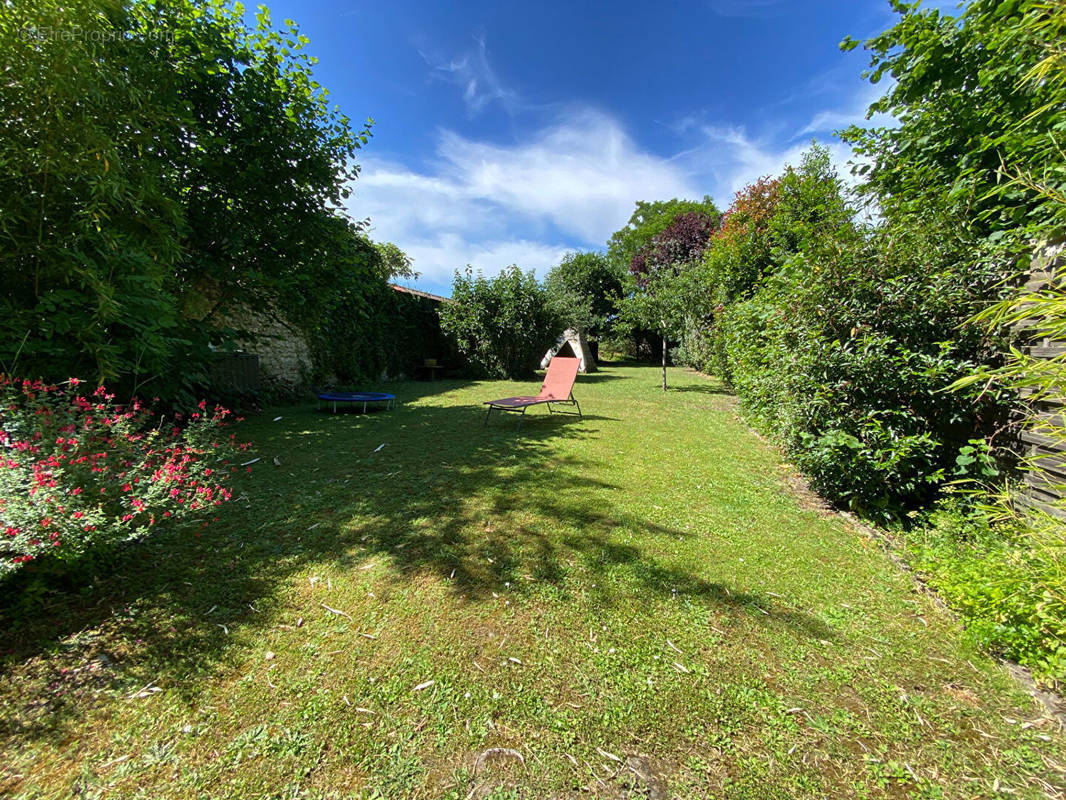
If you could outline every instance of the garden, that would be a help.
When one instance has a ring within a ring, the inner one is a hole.
[[[492,275],[457,269],[448,299],[395,287],[418,265],[343,210],[375,123],[353,126],[315,79],[311,44],[297,27],[226,3],[28,1],[0,18],[9,78],[0,89],[0,232],[5,293],[0,339],[0,794],[21,798],[767,797],[1062,797],[1066,791],[1066,619],[1063,251],[1066,106],[1066,8],[1061,3],[969,1],[955,16],[897,2],[895,27],[865,42],[869,80],[886,88],[870,109],[897,122],[842,130],[859,161],[849,181],[818,142],[781,173],[750,183],[722,210],[709,198],[644,200],[600,250],[569,253],[542,278],[513,264]],[[540,403],[521,417],[486,413],[487,400],[532,397],[564,329],[597,355],[572,386],[580,417]],[[220,380],[219,364],[249,351],[298,354],[286,376],[244,386]],[[395,404],[319,409],[314,401],[353,389],[386,393]],[[60,43],[42,32],[73,25],[101,34]]]

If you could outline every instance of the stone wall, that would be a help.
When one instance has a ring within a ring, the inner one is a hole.
[[[250,333],[255,336],[237,342],[238,347],[259,357],[260,378],[262,389],[269,394],[296,394],[308,385],[312,369],[311,349],[305,336],[296,328],[288,323],[272,308],[256,310],[243,305],[211,320],[216,325]]]

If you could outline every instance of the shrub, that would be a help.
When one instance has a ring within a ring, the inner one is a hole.
[[[0,377],[0,559],[0,578],[36,558],[69,562],[105,546],[146,536],[163,520],[211,516],[232,494],[223,482],[233,468],[227,460],[239,448],[232,435],[222,435],[230,412],[220,406],[208,410],[205,403],[186,417],[178,413],[169,419],[154,413],[136,400],[123,407],[102,386],[89,393],[80,393],[75,378],[61,385]]]
[[[609,329],[610,322],[616,314],[622,287],[623,270],[613,264],[605,255],[594,252],[578,252],[567,254],[558,265],[551,269],[545,279],[545,289],[552,312],[564,327],[581,330],[594,339],[600,339]]]
[[[1023,523],[993,524],[969,511],[958,499],[948,498],[931,517],[927,525],[906,533],[907,558],[964,618],[970,635],[981,645],[1029,667],[1045,682],[1066,680],[1066,568],[1061,557],[1061,541],[1028,529]]]
[[[932,499],[940,485],[952,475],[958,454],[978,432],[991,431],[1004,417],[1008,399],[1005,392],[945,392],[946,387],[993,357],[995,351],[978,326],[965,324],[998,273],[995,263],[974,266],[961,240],[942,229],[883,230],[867,237],[830,240],[797,256],[761,283],[749,299],[732,305],[721,314],[717,334],[728,377],[756,425],[779,438],[818,491],[834,502],[884,521]]]
[[[474,370],[490,377],[507,378],[527,377],[533,373],[540,359],[556,337],[558,324],[548,309],[544,291],[531,271],[527,273],[512,265],[493,278],[487,278],[479,272],[475,276],[471,268],[455,273],[452,296],[453,302],[444,304],[440,311],[442,329],[455,343],[461,354],[467,358]]]
[[[780,441],[819,492],[835,503],[885,522],[930,501],[955,469],[957,456],[973,436],[990,432],[1004,419],[1009,394],[1004,391],[945,392],[947,386],[995,358],[996,340],[967,319],[995,294],[994,286],[1011,272],[1010,259],[988,255],[968,235],[963,220],[941,214],[888,219],[875,228],[860,227],[854,220],[826,150],[815,147],[778,179],[762,180],[739,192],[719,232],[712,238],[699,269],[700,279],[715,298],[713,331],[694,329],[686,333],[685,356],[691,363],[714,361],[717,373],[732,384],[754,424]]]

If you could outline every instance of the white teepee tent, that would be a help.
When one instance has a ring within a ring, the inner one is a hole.
[[[546,353],[540,364],[541,368],[546,368],[556,355],[561,355],[565,357],[575,357],[579,359],[579,373],[596,372],[596,364],[584,333],[573,329],[567,329],[557,340],[555,345]]]

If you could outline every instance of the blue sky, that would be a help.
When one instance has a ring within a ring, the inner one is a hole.
[[[795,161],[813,136],[832,147],[835,161],[844,166],[850,156],[831,132],[863,117],[877,90],[859,79],[867,59],[861,49],[843,55],[836,46],[846,34],[862,39],[888,28],[893,19],[887,0],[704,0],[700,2],[437,2],[341,0],[267,0],[274,20],[297,20],[319,62],[315,75],[354,122],[374,117],[374,139],[360,152],[361,174],[348,205],[354,218],[371,220],[373,239],[394,242],[412,256],[422,276],[414,286],[448,295],[453,271],[469,263],[491,275],[511,262],[542,275],[569,250],[602,248],[608,236],[626,222],[636,201],[710,195],[723,209],[740,186]]]

